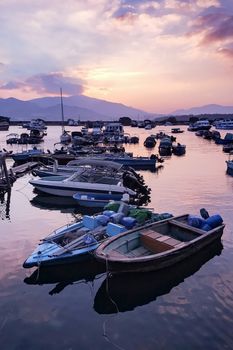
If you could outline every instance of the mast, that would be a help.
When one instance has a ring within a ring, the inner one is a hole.
[[[65,130],[64,129],[64,114],[63,103],[62,92],[62,88],[60,88],[60,92],[61,102],[61,107],[62,121],[62,134],[63,134]]]

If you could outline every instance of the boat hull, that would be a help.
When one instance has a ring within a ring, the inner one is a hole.
[[[212,236],[205,240],[201,240],[200,244],[190,246],[186,248],[184,247],[182,251],[169,253],[169,256],[159,257],[155,259],[148,260],[142,261],[137,261],[126,263],[122,263],[119,261],[113,262],[115,261],[108,260],[108,272],[115,273],[141,272],[145,272],[156,271],[164,268],[169,267],[185,259],[194,254],[197,254],[200,250],[204,248],[213,242],[220,239],[224,230],[220,230],[217,234]]]
[[[187,242],[185,241],[181,243],[181,245],[165,251],[155,254],[153,253],[142,255],[138,257],[131,257],[111,250],[110,246],[116,248],[122,246],[117,243],[117,239],[128,246],[132,245],[131,237],[134,239],[140,236],[140,232],[133,231],[126,236],[124,233],[116,238],[112,238],[100,246],[95,253],[96,257],[99,261],[107,262],[108,272],[114,273],[143,272],[155,271],[169,267],[195,254],[215,241],[220,240],[223,233],[224,225],[222,225],[208,232],[202,231],[203,232],[200,236],[200,229],[198,237]]]

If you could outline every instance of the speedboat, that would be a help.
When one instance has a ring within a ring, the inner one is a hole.
[[[154,214],[149,210],[145,208],[138,208],[123,202],[113,202],[103,213],[92,216],[86,215],[78,222],[70,224],[56,230],[42,240],[34,251],[26,260],[23,265],[26,269],[35,266],[55,265],[59,264],[70,263],[77,261],[88,260],[94,255],[90,254],[105,240],[110,237],[117,235],[130,229],[133,227],[139,227],[145,223],[157,220],[161,220],[166,217],[172,215],[167,213],[161,214]]]
[[[61,196],[72,196],[76,193],[86,195],[90,193],[101,194],[123,195],[124,193],[128,193],[132,197],[136,195],[135,191],[130,189],[129,186],[125,187],[123,184],[123,178],[127,180],[127,176],[133,176],[121,171],[122,165],[112,162],[102,161],[91,163],[89,160],[89,166],[85,166],[71,175],[70,174],[62,176],[47,176],[40,179],[29,181],[37,190],[54,195]],[[127,181],[128,185],[130,181]]]

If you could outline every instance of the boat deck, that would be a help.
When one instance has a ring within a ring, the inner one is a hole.
[[[184,222],[175,220],[171,220],[168,224],[164,225],[165,224],[157,225],[154,230],[153,227],[146,229],[142,231],[138,231],[138,235],[133,235],[126,240],[121,244],[111,251],[111,253],[114,257],[121,258],[125,257],[134,258],[157,254],[177,248],[181,248],[188,244],[188,242],[198,237],[204,233],[201,230],[191,227]]]

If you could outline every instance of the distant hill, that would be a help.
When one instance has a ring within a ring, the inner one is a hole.
[[[183,115],[192,115],[211,114],[229,114],[233,113],[233,106],[225,106],[214,104],[213,104],[204,105],[204,106],[189,108],[191,109],[183,109],[177,110],[169,114],[172,115],[176,116]]]
[[[128,116],[134,119],[143,119],[155,116],[144,111],[123,105],[119,103],[115,103],[88,97],[83,95],[81,96],[77,96],[63,97],[64,113],[66,119],[70,118],[84,120],[117,120],[123,116]],[[22,101],[14,98],[0,99],[0,115],[4,115],[11,118],[11,120],[29,120],[35,118],[42,118],[46,120],[59,120],[61,116],[60,97],[45,97],[43,98],[39,98],[26,101]]]
[[[149,113],[142,110],[127,106],[123,104],[111,102],[82,95],[77,96],[63,97],[64,113],[66,120],[70,118],[83,121],[88,120],[118,120],[120,117],[127,116],[133,119],[151,119],[160,120],[172,116],[179,117],[180,120],[187,120],[186,116],[195,115],[211,115],[222,114],[229,114],[233,113],[233,106],[224,106],[213,104],[206,105],[199,107],[195,107],[188,109],[183,109],[177,110],[172,113],[163,115]],[[35,118],[42,118],[49,121],[57,121],[61,119],[60,96],[55,97],[45,97],[24,101],[14,98],[0,99],[0,115],[10,117],[12,121],[26,121]]]

